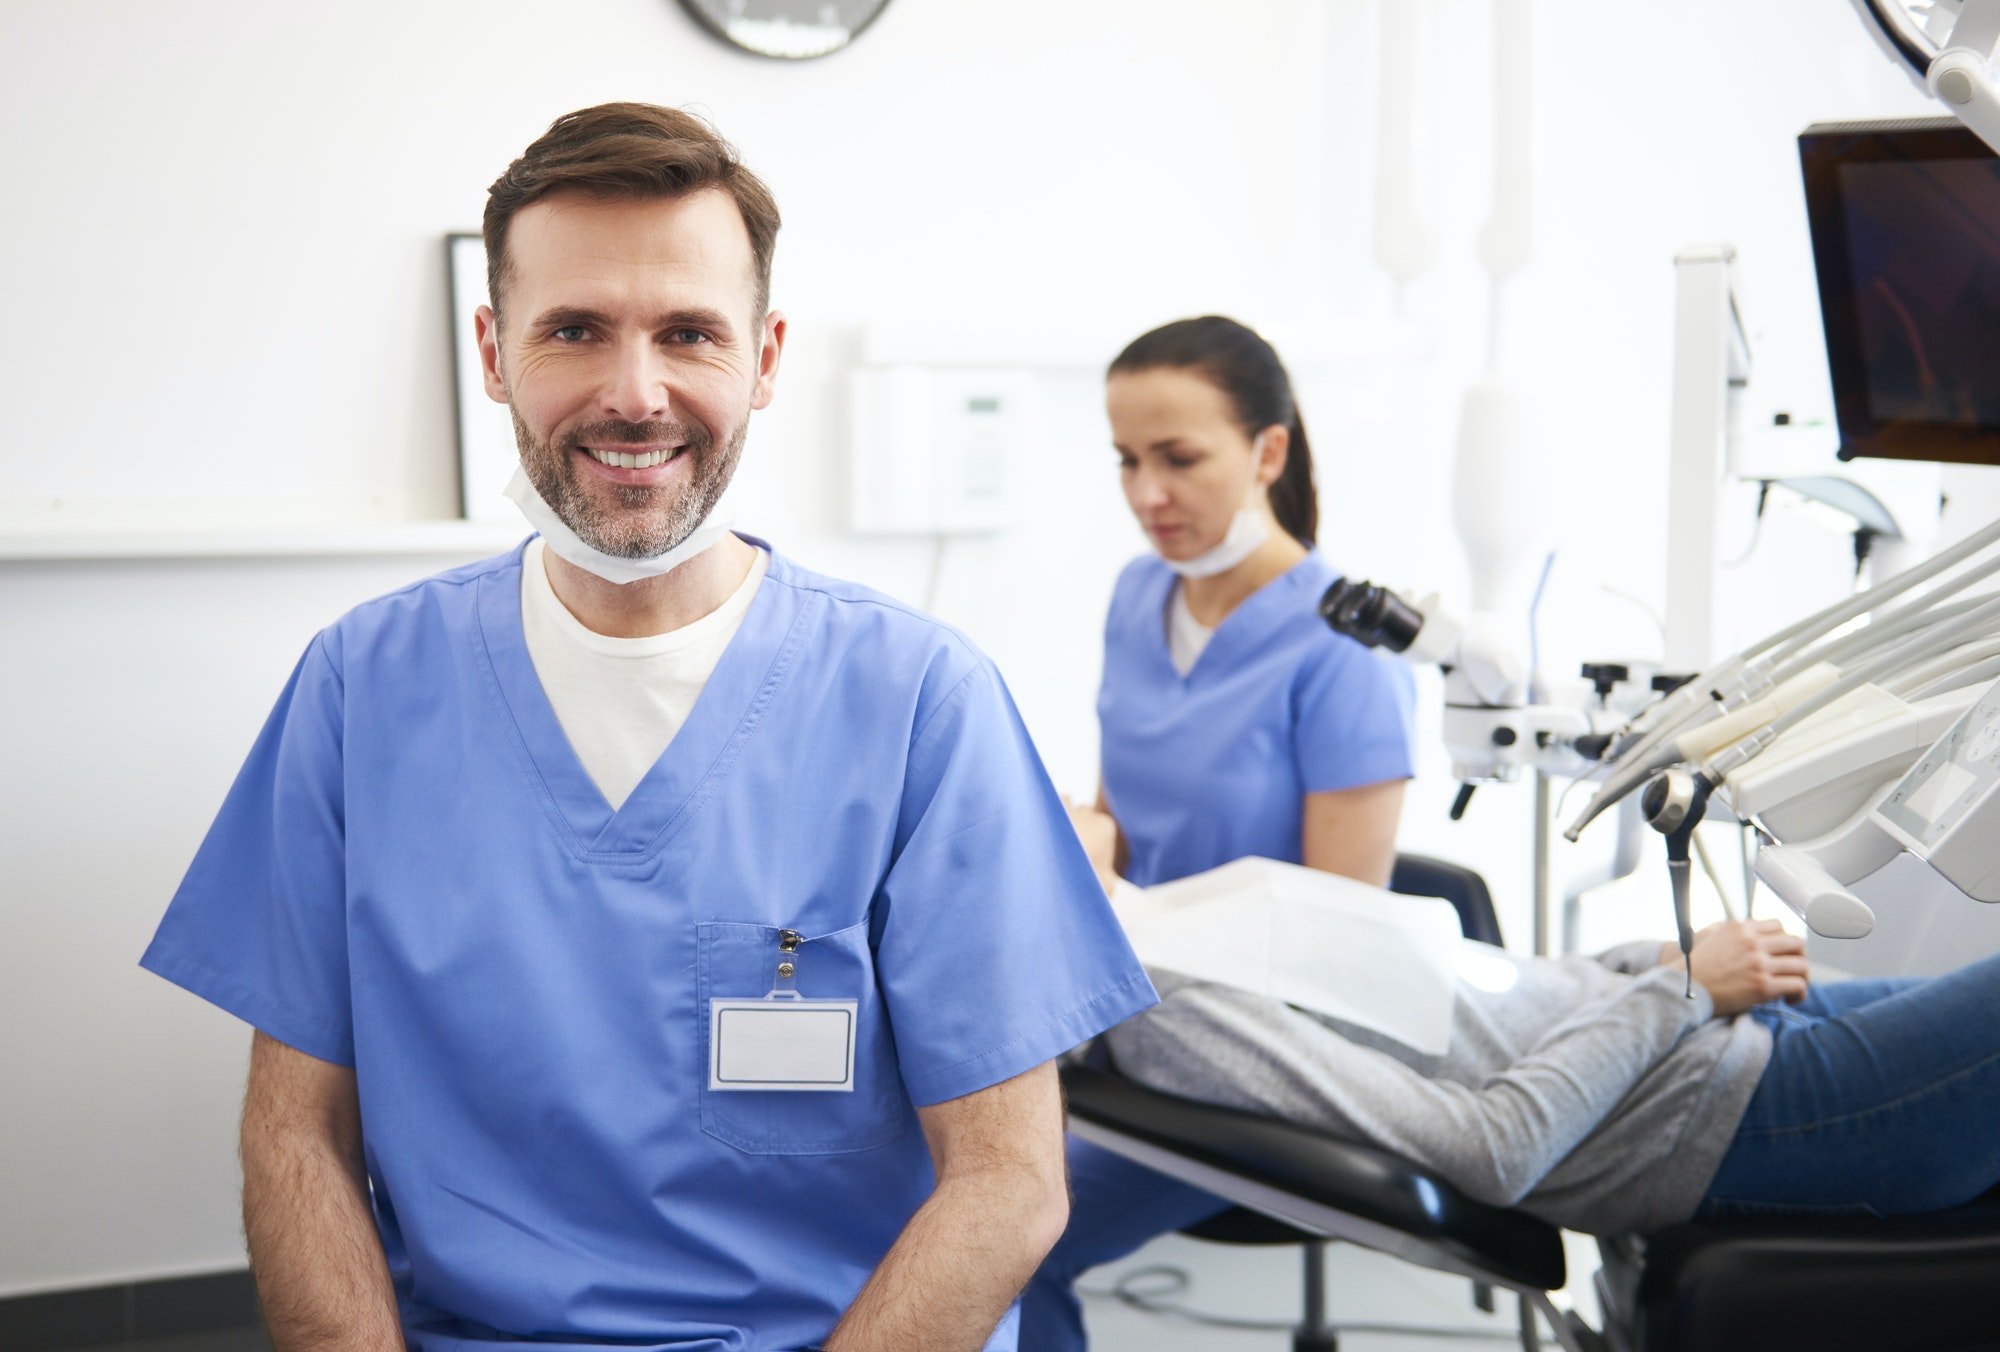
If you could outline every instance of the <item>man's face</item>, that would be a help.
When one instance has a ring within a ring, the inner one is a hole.
[[[734,201],[720,190],[702,190],[677,199],[607,200],[572,194],[551,195],[522,209],[510,223],[501,323],[483,306],[475,319],[489,397],[510,405],[525,473],[549,506],[586,543],[606,554],[635,558],[659,555],[685,540],[725,490],[740,455],[750,413],[771,400],[785,326],[780,314],[758,315],[749,237]]]

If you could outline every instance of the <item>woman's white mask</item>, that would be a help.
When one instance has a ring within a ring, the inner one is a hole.
[[[1246,490],[1247,503],[1236,512],[1226,535],[1216,546],[1193,558],[1185,560],[1162,559],[1169,568],[1183,578],[1198,579],[1214,576],[1228,571],[1248,559],[1268,538],[1270,523],[1268,513],[1254,501],[1257,489],[1256,472],[1260,443],[1253,440],[1252,479]]]
[[[1185,560],[1163,559],[1167,566],[1183,578],[1197,579],[1211,577],[1230,570],[1248,559],[1268,538],[1269,530],[1266,514],[1261,510],[1246,507],[1236,513],[1226,536],[1218,545],[1191,559]]]
[[[605,554],[583,541],[547,504],[518,465],[505,491],[544,540],[548,548],[573,565],[614,584],[623,585],[664,574],[716,544],[728,535],[735,514],[725,496],[681,543],[666,552],[652,557],[630,558]]]

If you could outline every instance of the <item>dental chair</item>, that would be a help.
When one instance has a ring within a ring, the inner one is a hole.
[[[1474,1280],[1476,1300],[1488,1310],[1493,1287],[1518,1296],[1522,1348],[1539,1352],[1543,1326],[1567,1352],[1843,1352],[1967,1352],[2000,1348],[2000,1198],[1937,1215],[1895,1219],[1796,1217],[1686,1223],[1648,1237],[1624,1236],[1599,1242],[1605,1262],[1594,1283],[1605,1311],[1605,1329],[1595,1331],[1549,1298],[1567,1282],[1560,1230],[1526,1214],[1473,1201],[1439,1176],[1389,1153],[1239,1110],[1180,1099],[1129,1082],[1102,1064],[1072,1064],[1063,1070],[1072,1132],[1081,1138],[1237,1204],[1185,1233],[1219,1242],[1304,1244],[1305,1309],[1292,1337],[1293,1352],[1337,1352],[1337,1335],[1326,1319],[1325,1245],[1342,1240]],[[1397,860],[1392,890],[1452,901],[1467,936],[1497,944],[1500,935],[1489,892],[1477,872],[1438,860],[1406,854]]]

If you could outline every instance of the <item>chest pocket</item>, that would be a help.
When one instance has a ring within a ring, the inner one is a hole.
[[[694,1018],[699,1057],[700,1124],[705,1133],[745,1153],[783,1155],[852,1153],[878,1148],[903,1137],[914,1113],[904,1092],[878,984],[865,922],[825,935],[808,935],[797,951],[796,990],[806,998],[855,1000],[858,1004],[853,1092],[710,1090],[710,999],[757,998],[772,990],[779,953],[779,927],[760,924],[703,921],[698,925],[697,990]]]

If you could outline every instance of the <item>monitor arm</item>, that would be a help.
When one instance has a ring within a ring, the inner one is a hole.
[[[1954,7],[1945,0],[1916,0],[1853,0],[1855,7],[1883,49],[1909,72],[1912,79],[1999,154],[2000,150],[2000,84],[1996,84],[1993,62],[2000,45],[2000,0],[1966,0]]]

